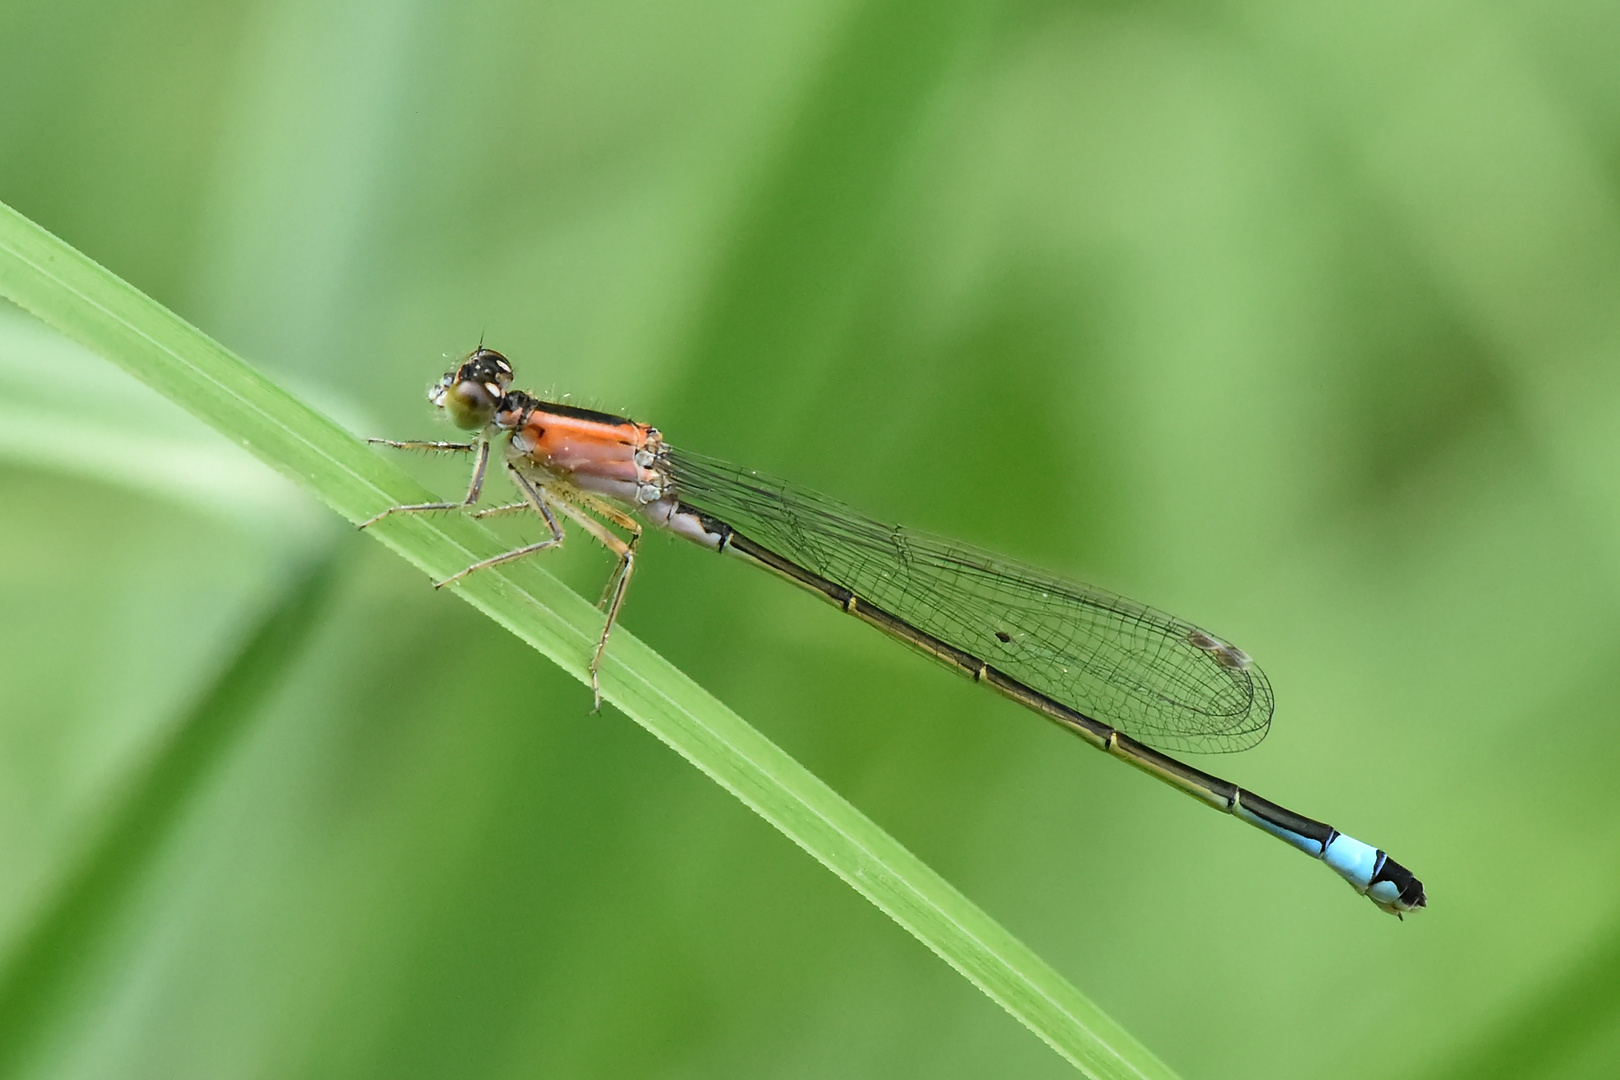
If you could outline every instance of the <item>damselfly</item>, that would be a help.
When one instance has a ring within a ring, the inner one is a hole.
[[[429,400],[472,437],[468,442],[371,440],[394,447],[472,454],[475,464],[462,500],[390,507],[362,524],[362,529],[394,514],[470,508],[479,501],[493,447],[498,450],[521,501],[477,512],[476,517],[531,510],[546,524],[548,537],[468,566],[439,585],[562,543],[561,516],[577,524],[618,557],[601,603],[607,617],[588,666],[599,706],[598,671],[635,566],[641,519],[718,552],[740,556],[802,585],[845,611],[992,688],[1145,772],[1320,859],[1383,910],[1398,916],[1427,904],[1421,881],[1383,852],[1170,756],[1163,751],[1223,752],[1247,749],[1265,738],[1274,708],[1266,675],[1241,649],[1165,613],[962,543],[878,522],[811,490],[667,445],[657,429],[625,418],[538,399],[510,388],[513,370],[502,354],[480,347],[430,389]]]

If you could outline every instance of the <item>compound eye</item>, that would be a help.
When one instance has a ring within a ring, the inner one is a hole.
[[[504,384],[509,382],[513,373],[511,365],[504,355],[495,350],[481,347],[472,356],[480,361],[492,375]]]
[[[490,423],[499,405],[501,396],[493,393],[500,386],[461,378],[445,388],[437,403],[445,409],[454,424],[461,429],[471,431],[482,429]]]
[[[477,381],[483,383],[492,383],[498,386],[502,392],[510,385],[513,375],[512,367],[503,355],[494,350],[481,347],[466,357],[456,374],[458,379]]]

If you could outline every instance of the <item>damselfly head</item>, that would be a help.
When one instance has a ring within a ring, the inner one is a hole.
[[[513,375],[511,366],[504,356],[494,350],[481,347],[468,355],[456,371],[448,372],[429,389],[428,397],[433,404],[445,409],[456,427],[474,432],[488,426],[501,405]]]

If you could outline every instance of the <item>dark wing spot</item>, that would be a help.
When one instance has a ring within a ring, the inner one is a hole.
[[[1202,631],[1194,629],[1187,634],[1186,639],[1195,647],[1207,651],[1212,651],[1220,647],[1220,643]]]

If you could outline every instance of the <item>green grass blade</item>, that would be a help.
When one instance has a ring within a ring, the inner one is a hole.
[[[1171,1077],[1169,1069],[1017,940],[847,802],[648,647],[620,628],[601,672],[602,695],[792,839],[944,959],[1082,1071],[1099,1078]],[[353,523],[388,506],[430,497],[421,486],[349,433],[289,395],[197,329],[22,216],[0,203],[0,292],[76,340],[122,366],[317,495]],[[603,618],[595,608],[529,560],[472,576],[456,587],[462,597],[581,680]],[[393,517],[372,530],[379,540],[437,579],[502,549],[498,538],[464,514]]]

